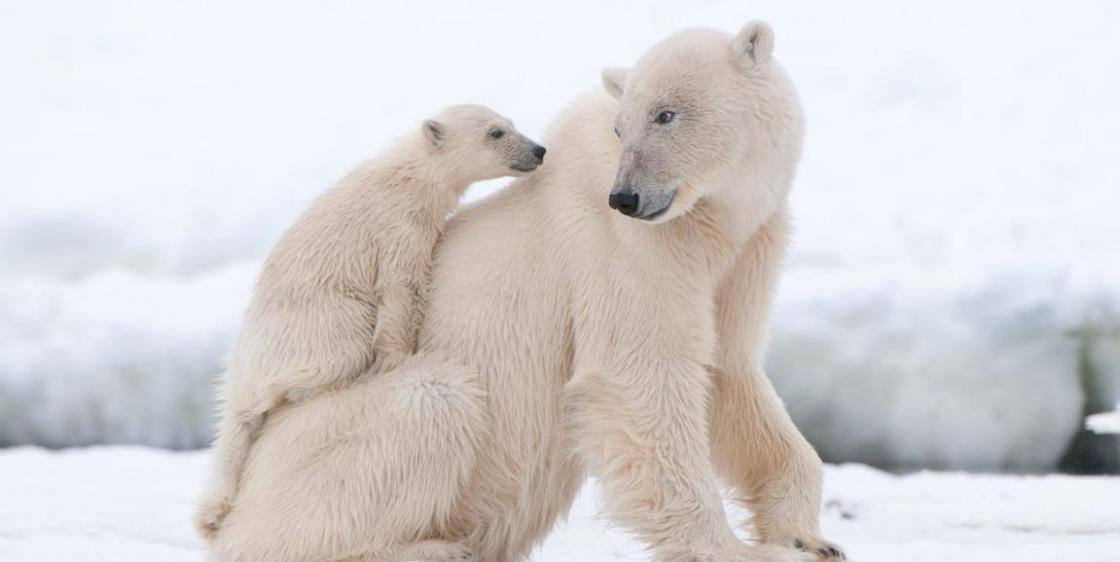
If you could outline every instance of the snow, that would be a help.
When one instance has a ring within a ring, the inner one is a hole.
[[[251,263],[217,269],[185,277],[149,276],[118,268],[99,271],[75,281],[19,279],[0,285],[0,360],[0,441],[65,446],[113,442],[153,443],[171,447],[196,447],[211,431],[211,382],[220,369],[220,360],[236,331],[258,264]]]
[[[1087,417],[1086,424],[1089,429],[1097,433],[1104,434],[1120,434],[1120,403],[1115,411],[1097,414]]]
[[[777,30],[777,54],[792,74],[806,106],[809,136],[793,199],[799,233],[776,304],[769,370],[800,426],[829,460],[992,470],[1047,470],[1056,464],[1082,423],[1087,405],[1120,401],[1120,199],[1119,178],[1120,7],[1111,2],[970,2],[965,0],[820,2],[601,3],[588,0],[519,7],[491,2],[411,2],[390,7],[341,2],[142,3],[7,2],[0,9],[0,192],[0,444],[139,443],[188,449],[208,442],[211,387],[265,251],[311,197],[392,137],[448,103],[488,103],[535,136],[572,97],[597,85],[601,66],[628,64],[657,39],[682,27],[702,24],[732,31],[750,18],[767,18]],[[470,192],[475,200],[502,185],[492,181]]]
[[[1102,562],[1120,560],[1120,479],[1105,477],[1037,476],[997,476],[923,472],[899,477],[860,465],[826,466],[822,533],[844,546],[851,560],[865,562],[906,560],[912,562],[990,562],[994,560]],[[6,562],[87,561],[202,561],[205,553],[188,520],[205,471],[206,453],[177,452],[131,447],[109,447],[52,452],[27,447],[0,451],[0,541],[0,559]],[[643,561],[641,546],[598,514],[596,493],[593,483],[580,495],[567,522],[560,524],[535,555],[536,562],[556,562],[578,560]],[[729,506],[733,520],[742,520],[744,514]]]

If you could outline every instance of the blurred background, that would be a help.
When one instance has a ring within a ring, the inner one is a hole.
[[[0,12],[0,446],[35,444],[54,448],[113,443],[184,449],[204,447],[211,438],[213,385],[265,253],[311,198],[391,139],[449,103],[484,103],[513,118],[522,131],[540,138],[550,120],[576,95],[598,86],[601,66],[629,64],[657,39],[686,26],[714,26],[732,33],[751,18],[768,19],[776,29],[776,55],[794,77],[808,116],[808,139],[793,197],[798,233],[774,309],[768,369],[798,424],[828,462],[856,461],[898,471],[926,468],[1021,472],[1120,472],[1120,443],[1115,435],[1085,432],[1086,416],[1115,409],[1120,391],[1120,4],[1113,2],[781,2],[775,1],[474,3],[133,2],[106,0],[98,2],[2,2]],[[494,181],[471,189],[476,200],[503,185]]]

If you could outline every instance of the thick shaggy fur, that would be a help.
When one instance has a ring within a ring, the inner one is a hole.
[[[543,150],[515,130],[508,120],[479,105],[452,106],[389,149],[385,154],[358,167],[314,203],[276,245],[264,267],[222,381],[222,419],[214,449],[214,471],[195,523],[204,538],[213,535],[231,506],[250,447],[267,413],[330,388],[342,387],[365,373],[394,368],[413,353],[430,271],[432,250],[447,218],[470,183],[537,167]]]
[[[734,37],[712,30],[684,30],[650,49],[630,72],[605,72],[605,85],[619,100],[600,93],[582,98],[561,116],[547,137],[553,152],[548,167],[454,217],[438,244],[428,314],[422,326],[418,353],[401,368],[348,389],[311,399],[270,417],[246,470],[242,492],[210,552],[219,561],[450,560],[469,552],[479,562],[523,561],[567,510],[589,470],[603,483],[610,519],[634,532],[663,561],[789,561],[842,556],[819,536],[820,460],[792,423],[762,369],[766,317],[789,234],[787,198],[802,143],[802,114],[791,83],[770,56],[773,37],[767,25],[754,22]],[[648,222],[609,209],[607,196],[618,183],[670,206]],[[745,544],[732,533],[720,500],[719,479],[750,507],[759,544]],[[664,125],[653,122],[665,105],[675,107],[676,119]]]

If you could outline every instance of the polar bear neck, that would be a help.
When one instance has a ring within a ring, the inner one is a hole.
[[[433,211],[444,216],[454,210],[460,198],[474,180],[461,172],[462,168],[455,158],[451,158],[441,152],[432,150],[419,133],[398,140],[377,162],[387,175],[397,178],[396,184],[402,189],[417,194],[421,193],[431,195],[425,201],[431,205]]]

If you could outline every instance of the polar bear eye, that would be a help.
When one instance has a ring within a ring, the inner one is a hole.
[[[656,116],[655,121],[659,124],[666,124],[672,121],[675,117],[676,113],[670,110],[663,110]]]
[[[490,137],[494,139],[498,139],[504,136],[505,132],[501,129],[497,128],[493,128],[488,133]]]
[[[615,126],[614,131],[616,137],[620,138],[621,136],[618,128],[616,127]]]

